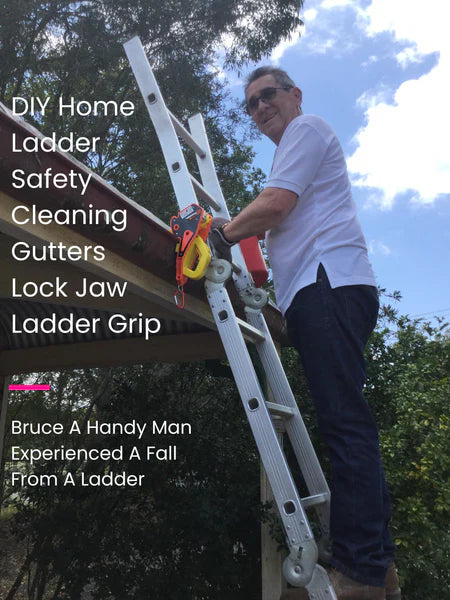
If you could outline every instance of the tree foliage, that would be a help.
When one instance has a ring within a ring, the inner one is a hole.
[[[252,150],[239,141],[235,131],[242,118],[240,113],[227,98],[225,87],[219,78],[214,59],[218,46],[224,49],[227,63],[234,66],[258,59],[278,42],[293,32],[300,22],[298,12],[302,2],[295,0],[278,0],[267,2],[252,0],[205,0],[160,2],[155,0],[111,0],[93,1],[49,0],[43,3],[32,0],[2,3],[0,10],[0,100],[8,104],[14,96],[50,96],[50,110],[42,117],[36,114],[30,119],[45,133],[55,132],[59,136],[71,131],[80,136],[101,136],[99,152],[76,155],[127,195],[165,219],[174,212],[173,193],[157,139],[124,53],[122,43],[135,35],[139,35],[153,66],[168,107],[181,119],[200,111],[205,116],[219,176],[231,205],[237,206],[251,199],[248,188],[260,179],[260,173],[251,169]],[[57,115],[57,106],[60,97],[67,99],[72,96],[77,100],[132,100],[137,109],[132,117]]]
[[[156,365],[115,370],[113,379],[110,373],[90,373],[100,383],[101,393],[94,394],[89,417],[106,423],[157,422],[191,423],[193,435],[152,435],[150,425],[140,443],[132,436],[90,435],[86,433],[86,408],[68,393],[56,412],[53,392],[43,407],[43,397],[37,396],[17,414],[14,398],[10,414],[26,421],[34,417],[37,408],[41,413],[39,421],[63,422],[67,432],[73,420],[78,420],[83,436],[25,436],[20,439],[21,446],[50,447],[116,448],[120,444],[124,449],[124,460],[89,462],[56,461],[32,468],[34,474],[55,473],[61,477],[69,471],[75,477],[124,471],[146,476],[141,487],[24,486],[9,497],[17,509],[16,532],[25,539],[30,550],[24,562],[30,564],[29,598],[78,598],[88,585],[94,598],[193,598],[260,598],[259,565],[259,523],[262,513],[259,504],[259,461],[237,393],[231,380],[211,376],[203,364]],[[171,462],[145,461],[145,447],[152,445],[165,448],[177,444],[177,460]],[[130,459],[133,447],[139,447],[143,460]],[[53,389],[64,374],[57,374],[52,377]]]
[[[434,324],[404,317],[395,317],[396,332],[385,324],[373,334],[369,349],[369,372],[367,396],[373,407],[380,425],[381,445],[386,473],[390,486],[393,505],[392,531],[398,551],[398,560],[407,598],[444,597],[449,587],[448,569],[450,536],[448,527],[450,508],[449,460],[450,420],[449,408],[450,388],[450,344],[448,324],[438,318]]]

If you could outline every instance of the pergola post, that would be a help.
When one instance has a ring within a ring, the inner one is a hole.
[[[4,474],[4,452],[6,432],[6,422],[9,397],[9,390],[10,376],[0,376],[1,401],[0,420],[0,511],[3,500]]]
[[[263,523],[261,527],[261,552],[262,600],[278,600],[286,587],[286,583],[282,573],[282,565],[284,557],[282,553],[279,549],[278,544],[273,538],[270,531],[270,527],[268,523]],[[262,503],[274,502],[274,497],[266,474],[261,463],[260,478],[260,495]],[[281,445],[283,440],[284,425],[282,419],[277,418],[275,424],[278,437]]]

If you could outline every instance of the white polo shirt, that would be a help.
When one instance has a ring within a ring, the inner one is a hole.
[[[319,263],[324,266],[332,288],[349,285],[363,284],[376,286],[376,280],[369,260],[365,241],[356,212],[356,207],[353,200],[343,151],[334,131],[323,119],[313,115],[300,115],[290,122],[284,133],[276,150],[270,176],[266,187],[282,188],[295,192],[298,196],[294,208],[280,224],[266,233],[266,246],[273,274],[277,303],[283,314],[287,311],[296,293],[301,289],[315,282]]]

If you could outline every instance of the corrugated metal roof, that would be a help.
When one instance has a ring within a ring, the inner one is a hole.
[[[2,349],[14,350],[28,348],[117,339],[143,338],[145,334],[140,334],[137,330],[137,323],[134,324],[133,334],[123,334],[113,333],[107,325],[108,318],[114,314],[127,314],[127,313],[107,311],[35,302],[13,300],[2,298],[0,302],[0,326],[7,341],[7,347]],[[29,317],[41,320],[54,314],[58,320],[71,315],[75,318],[99,319],[97,331],[93,333],[17,333],[13,333],[12,326],[12,318],[15,314],[16,325],[22,330],[23,321]],[[169,335],[195,333],[210,330],[195,323],[165,319],[158,319],[161,324],[161,329],[156,335]]]

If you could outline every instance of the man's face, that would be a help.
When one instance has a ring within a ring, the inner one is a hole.
[[[291,121],[301,113],[299,109],[301,102],[302,94],[299,88],[294,87],[287,90],[279,89],[271,100],[266,102],[259,100],[256,110],[251,115],[259,130],[273,141],[277,146],[286,128]],[[247,103],[253,97],[258,98],[263,89],[270,87],[275,88],[281,88],[272,75],[264,75],[251,83],[248,87],[246,93],[246,99]]]

